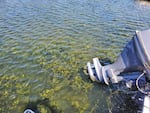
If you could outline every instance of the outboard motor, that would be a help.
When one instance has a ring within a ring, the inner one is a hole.
[[[117,83],[125,79],[124,78],[123,76],[118,76],[122,73],[136,72],[140,72],[144,74],[146,76],[146,80],[149,81],[150,81],[150,28],[149,30],[141,31],[136,31],[136,32],[132,39],[126,46],[122,52],[119,56],[117,60],[113,64],[102,66],[98,58],[93,58],[93,63],[92,65],[89,61],[87,64],[87,71],[91,79],[91,80],[95,81],[109,85],[111,83]]]
[[[126,46],[119,56],[117,60],[112,64],[102,66],[98,58],[93,58],[93,63],[92,65],[89,61],[87,64],[87,72],[90,77],[92,81],[95,81],[109,85],[110,84],[119,83],[125,81],[127,89],[128,88],[132,88],[132,84],[134,86],[143,94],[144,98],[142,101],[143,101],[143,106],[142,113],[150,113],[150,32],[150,28],[149,30],[139,31],[137,31],[131,40]],[[144,84],[142,89],[139,84],[139,79],[140,79],[143,78],[142,80]],[[140,75],[133,76],[136,75],[130,72],[133,72]],[[149,84],[149,85],[145,85],[148,84]]]

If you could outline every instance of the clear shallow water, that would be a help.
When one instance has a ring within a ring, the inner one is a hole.
[[[137,112],[137,109],[130,109],[134,106],[129,107],[132,103],[125,98],[120,99],[120,95],[111,91],[111,88],[99,84],[93,83],[84,74],[82,70],[86,63],[94,57],[98,57],[104,61],[115,61],[117,56],[125,45],[132,37],[136,29],[137,30],[142,30],[150,27],[150,4],[133,0],[81,0],[35,0],[37,1],[29,0],[0,0],[0,76],[0,112],[5,113],[22,112],[29,103],[32,105],[39,103],[44,103],[37,106],[44,113],[52,111],[53,112],[76,113],[80,112],[89,113],[104,113],[108,112],[117,113],[130,113]],[[47,101],[44,101],[45,97]]]

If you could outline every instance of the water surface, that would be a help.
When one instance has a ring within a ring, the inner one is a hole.
[[[0,0],[0,107],[0,113],[19,113],[23,111],[28,104],[35,105],[38,103],[38,109],[44,113],[54,112],[75,113],[128,113],[132,113],[137,112],[138,108],[133,110],[133,106],[130,107],[131,103],[117,93],[112,91],[111,87],[91,82],[87,76],[83,72],[83,68],[89,60],[90,61],[94,57],[98,57],[103,61],[113,62],[127,42],[131,39],[136,29],[137,30],[142,30],[150,28],[150,5],[136,0],[43,0]]]

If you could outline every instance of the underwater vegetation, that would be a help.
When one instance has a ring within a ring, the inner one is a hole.
[[[91,0],[93,1],[85,0],[56,0],[35,0],[37,1],[29,0],[7,0],[0,0],[0,57],[0,113],[21,113],[27,108],[33,107],[33,109],[37,109],[43,113],[100,113],[107,113],[112,112],[116,104],[114,104],[118,99],[111,100],[114,96],[111,88],[100,84],[94,83],[83,73],[83,69],[88,61],[97,56],[104,63],[109,63],[114,61],[126,43],[129,41],[135,30],[140,29],[146,29],[149,25],[150,16],[149,12],[144,10],[149,10],[148,6],[143,8],[136,4],[134,0],[127,0],[121,1],[111,0]],[[139,16],[142,11],[141,19]]]

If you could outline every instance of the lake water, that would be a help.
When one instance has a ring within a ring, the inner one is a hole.
[[[43,113],[48,113],[53,112],[58,113],[60,112],[67,113],[135,113],[139,110],[132,103],[128,97],[128,94],[121,92],[121,94],[116,91],[113,91],[111,87],[91,82],[91,81],[83,72],[83,68],[87,62],[92,60],[93,57],[98,57],[105,62],[113,62],[116,58],[127,42],[131,39],[134,34],[135,30],[142,30],[150,28],[150,3],[136,0],[12,0],[0,0],[0,113],[21,113],[28,105],[30,106],[37,107]]]

